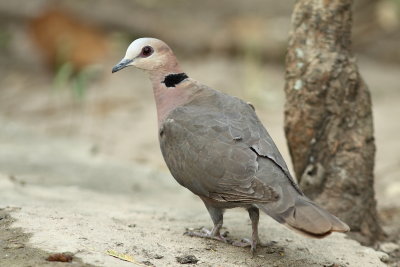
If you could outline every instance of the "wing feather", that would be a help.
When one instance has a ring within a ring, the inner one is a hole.
[[[160,138],[160,145],[165,160],[173,176],[179,183],[198,195],[207,197],[220,201],[247,203],[263,203],[276,201],[280,196],[273,188],[265,171],[259,172],[259,161],[270,160],[278,167],[282,179],[289,179],[296,188],[285,163],[271,138],[257,117],[253,109],[246,103],[238,99],[205,87],[206,92],[203,94],[199,93],[194,99],[185,105],[176,109],[169,114],[162,127],[163,134]]]

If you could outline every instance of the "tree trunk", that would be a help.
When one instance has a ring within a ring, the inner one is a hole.
[[[384,235],[378,222],[373,185],[373,176],[375,149],[370,93],[358,71],[355,58],[351,50],[352,0],[298,0],[295,5],[292,20],[292,28],[286,62],[287,69],[285,91],[286,95],[285,114],[285,131],[296,176],[305,194],[348,223],[358,239],[365,244],[371,244]]]

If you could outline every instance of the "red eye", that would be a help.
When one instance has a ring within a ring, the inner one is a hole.
[[[146,57],[150,56],[153,52],[154,51],[152,47],[148,46],[146,46],[142,48],[141,55],[142,57]]]

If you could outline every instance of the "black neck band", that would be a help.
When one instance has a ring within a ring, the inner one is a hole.
[[[179,73],[177,74],[171,74],[167,75],[162,83],[163,83],[168,87],[174,87],[188,77],[185,73]]]

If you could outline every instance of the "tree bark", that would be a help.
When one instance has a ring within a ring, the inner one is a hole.
[[[375,151],[370,93],[358,70],[355,58],[351,50],[352,0],[297,0],[292,17],[292,28],[286,62],[286,77],[285,132],[297,179],[305,194],[346,222],[356,234],[356,238],[365,244],[370,244],[383,236],[383,232],[378,222],[373,185],[373,175]]]

